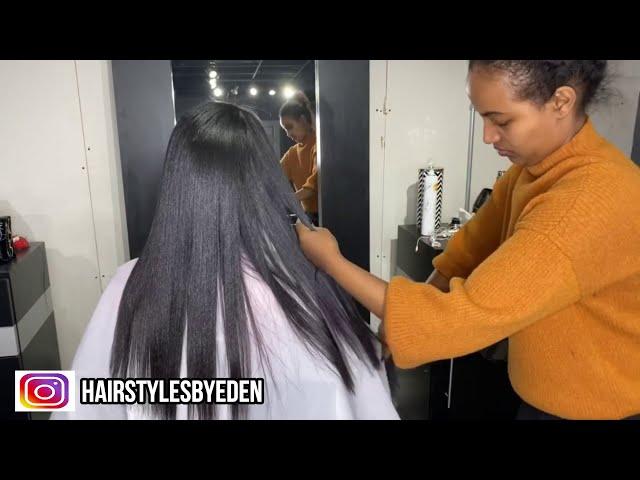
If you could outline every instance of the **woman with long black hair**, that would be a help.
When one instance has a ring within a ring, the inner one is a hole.
[[[302,253],[289,214],[295,214],[311,227],[290,187],[258,118],[253,113],[232,104],[209,102],[198,107],[178,122],[169,141],[158,203],[148,240],[141,256],[120,267],[104,293],[84,335],[72,365],[78,383],[82,377],[154,378],[264,378],[265,402],[261,405],[169,404],[139,405],[84,405],[77,402],[75,413],[56,414],[53,418],[118,418],[197,419],[230,418],[271,419],[294,418],[333,419],[398,418],[389,396],[379,342],[357,312],[352,300],[329,276],[315,268]]]

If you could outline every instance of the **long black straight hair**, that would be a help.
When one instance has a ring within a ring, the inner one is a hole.
[[[289,214],[296,214],[309,228],[313,228],[288,184],[275,152],[257,116],[244,108],[221,102],[207,102],[181,118],[173,130],[167,149],[159,198],[148,240],[126,284],[120,305],[111,356],[111,374],[116,377],[179,378],[183,338],[187,331],[187,377],[212,378],[217,376],[216,326],[222,321],[229,378],[251,377],[251,336],[258,344],[258,356],[265,354],[243,278],[248,267],[270,288],[298,337],[337,373],[346,387],[353,392],[354,382],[348,359],[350,352],[372,367],[379,366],[375,336],[359,314],[352,299],[328,276],[314,267],[300,250],[296,233],[290,222]],[[215,404],[189,405],[189,418],[216,418]],[[176,417],[176,405],[149,405],[156,417],[170,419]],[[233,405],[232,418],[246,418],[246,407]]]

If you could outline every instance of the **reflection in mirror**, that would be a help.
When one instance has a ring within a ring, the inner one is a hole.
[[[313,60],[172,60],[175,109],[177,119],[193,108],[208,101],[223,101],[247,107],[258,115],[267,135],[271,140],[276,154],[281,160],[282,167],[305,211],[314,223],[318,225],[318,203],[315,116],[315,65]]]

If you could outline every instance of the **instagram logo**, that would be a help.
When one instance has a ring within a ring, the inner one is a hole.
[[[15,411],[75,411],[75,372],[71,371],[15,371],[16,390]]]

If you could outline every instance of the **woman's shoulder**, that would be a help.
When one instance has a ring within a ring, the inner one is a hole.
[[[609,209],[622,207],[629,199],[640,199],[640,168],[622,151],[616,146],[607,140],[603,138],[598,147],[574,160],[577,167],[567,171],[555,187],[561,190],[574,190],[579,191],[580,195],[576,196],[576,205],[590,204],[594,201],[601,203],[601,207]]]
[[[94,310],[91,318],[88,323],[78,350],[76,360],[89,352],[89,357],[91,351],[97,349],[96,345],[103,345],[105,339],[109,339],[109,346],[117,320],[117,315],[122,296],[128,280],[133,269],[137,263],[137,259],[133,259],[119,266],[103,292]]]
[[[133,269],[138,262],[138,258],[135,258],[121,265],[117,268],[115,273],[110,282],[114,284],[114,286],[120,286],[124,287]]]
[[[94,316],[100,316],[100,314],[105,314],[109,316],[118,309],[125,287],[133,269],[137,263],[137,258],[129,261],[119,266],[114,273],[102,294],[94,312]]]
[[[116,275],[120,278],[128,278],[133,269],[137,264],[139,259],[138,258],[134,258],[123,264],[118,267],[116,271]]]

